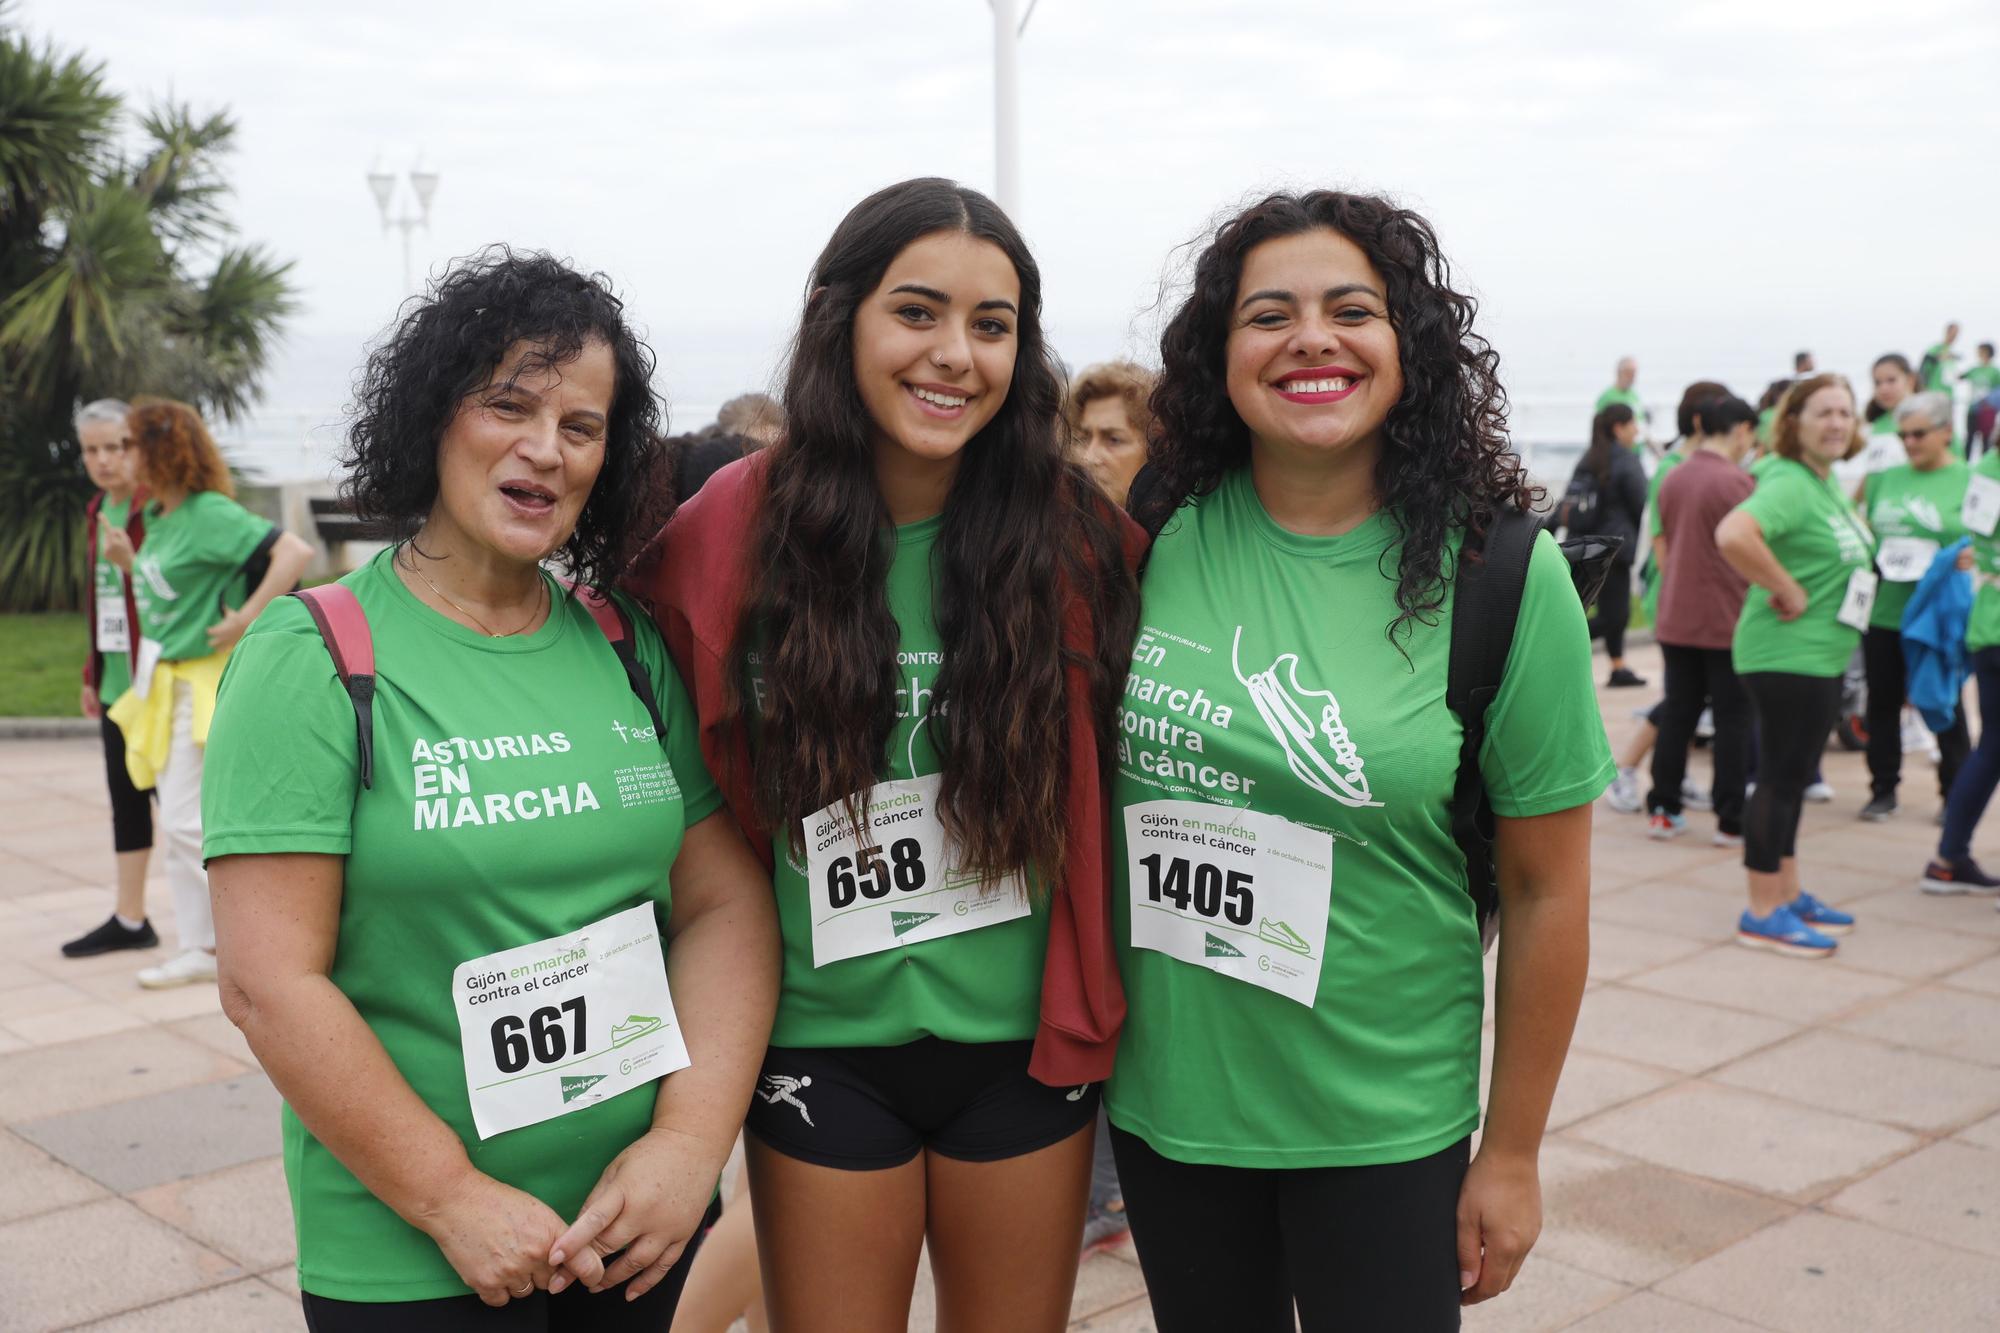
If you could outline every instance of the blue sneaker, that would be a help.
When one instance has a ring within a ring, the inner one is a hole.
[[[1746,909],[1739,919],[1737,942],[1747,947],[1769,950],[1794,957],[1821,958],[1832,956],[1837,948],[1836,942],[1803,923],[1789,904],[1776,909],[1766,917],[1759,918]]]
[[[1649,838],[1658,841],[1666,841],[1681,836],[1687,830],[1687,820],[1685,815],[1668,813],[1664,811],[1654,811],[1649,818]]]
[[[1852,915],[1829,906],[1809,893],[1803,891],[1788,906],[1801,922],[1824,935],[1842,935],[1851,932],[1856,924]]]

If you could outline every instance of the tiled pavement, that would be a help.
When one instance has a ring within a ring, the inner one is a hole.
[[[1650,843],[1639,819],[1600,809],[1595,838],[1592,981],[1543,1158],[1546,1228],[1514,1291],[1466,1318],[1476,1332],[1571,1329],[1584,1333],[1768,1330],[1979,1330],[2000,1328],[2000,917],[1989,900],[1923,898],[1912,885],[1935,831],[1929,766],[1914,760],[1900,820],[1876,827],[1853,821],[1867,784],[1858,756],[1828,754],[1837,801],[1810,809],[1802,843],[1810,888],[1863,918],[1835,961],[1801,964],[1739,950],[1729,940],[1742,889],[1735,855],[1708,847],[1706,816],[1677,844]],[[140,993],[129,955],[71,964],[56,946],[107,910],[108,841],[96,745],[90,742],[0,741],[0,1329],[260,1330],[298,1328],[289,1217],[277,1152],[276,1098],[208,989]],[[1071,1327],[1107,1333],[1153,1327],[1129,1249],[1085,1264]],[[1627,736],[1642,689],[1603,696],[1613,741]],[[1640,648],[1634,665],[1657,680],[1657,657]],[[2000,863],[2000,821],[1980,849]],[[155,920],[170,913],[163,885],[155,885]]]

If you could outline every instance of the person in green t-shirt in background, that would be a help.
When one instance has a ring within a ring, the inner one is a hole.
[[[1832,935],[1853,929],[1854,918],[1801,889],[1795,850],[1801,805],[1838,714],[1842,674],[1866,627],[1876,585],[1871,535],[1846,495],[1831,479],[1832,465],[1861,448],[1851,389],[1840,375],[1817,375],[1795,382],[1779,405],[1772,461],[1760,474],[1755,492],[1716,526],[1716,545],[1728,562],[1755,586],[1745,600],[1732,645],[1732,663],[1755,707],[1759,766],[1757,786],[1745,809],[1745,862],[1750,903],[1738,921],[1738,943],[1797,957],[1828,957],[1836,948]]]
[[[1960,516],[1967,533],[1975,580],[1974,603],[1967,626],[1966,643],[1979,702],[1982,728],[1978,744],[1960,767],[1947,795],[1942,830],[1934,857],[1926,865],[1918,885],[1926,893],[1950,895],[2000,893],[2000,880],[1986,872],[1972,857],[1971,838],[2000,782],[2000,451],[1989,450],[1973,463]]]
[[[312,604],[287,597],[246,634],[221,689],[205,803],[225,1006],[279,1092],[306,1321],[324,1333],[391,1328],[664,1330],[705,1227],[768,1033],[780,964],[767,880],[729,817],[702,759],[692,705],[656,629],[633,602],[601,594],[644,511],[660,444],[652,358],[606,285],[544,255],[495,249],[457,265],[412,307],[362,371],[348,453],[348,500],[399,539]],[[334,670],[362,668],[327,631],[361,617],[373,646],[372,696],[364,713]],[[616,651],[586,595],[620,626],[627,652]],[[542,567],[554,557],[577,578],[577,593]]]
[[[1920,363],[1920,380],[1922,390],[1950,393],[1958,377],[1957,364],[1962,357],[1954,345],[1961,331],[1959,324],[1954,320],[1946,325],[1941,341],[1926,350]]]
[[[1864,411],[1866,434],[1862,449],[1854,455],[1835,464],[1832,475],[1845,492],[1858,501],[1862,480],[1872,473],[1904,464],[1908,459],[1896,434],[1895,411],[1919,386],[1917,376],[1906,356],[1891,352],[1878,357],[1871,366],[1872,395]]]
[[[1634,450],[1644,452],[1648,414],[1635,387],[1637,372],[1636,359],[1629,355],[1620,358],[1614,367],[1614,383],[1598,395],[1593,407],[1594,414],[1613,404],[1621,404],[1630,408],[1641,425],[1640,433],[1631,446]]]
[[[1498,816],[1501,919],[1496,1055],[1482,1146],[1469,1156],[1480,1113],[1481,938],[1450,821],[1462,728],[1445,700],[1460,525],[1530,501],[1530,486],[1499,427],[1497,366],[1423,219],[1376,196],[1321,191],[1271,196],[1223,224],[1196,263],[1193,289],[1163,334],[1158,484],[1135,516],[1161,532],[1150,553],[1112,786],[1116,939],[1131,1008],[1107,1103],[1135,1242],[1159,1329],[1456,1329],[1461,1308],[1506,1291],[1539,1227],[1539,1143],[1584,981],[1591,806],[1614,771],[1593,691],[1585,616],[1552,538],[1533,548],[1509,660],[1477,762]]]
[[[128,689],[106,710],[123,734],[127,769],[136,787],[158,793],[157,830],[181,951],[136,975],[139,986],[156,989],[213,981],[216,975],[210,889],[203,861],[201,810],[205,747],[221,673],[242,634],[272,600],[296,583],[312,554],[305,542],[236,503],[232,474],[198,412],[184,403],[142,398],[127,415],[136,479],[147,491],[144,538],[132,560],[130,585],[135,613],[132,674]],[[259,557],[265,557],[261,577],[251,576]]]
[[[1925,391],[1903,400],[1894,413],[1908,463],[1868,475],[1863,484],[1862,512],[1878,543],[1876,567],[1882,579],[1863,642],[1868,691],[1866,718],[1871,797],[1858,816],[1864,821],[1881,822],[1895,815],[1903,753],[1903,712],[1907,686],[1901,628],[1904,607],[1938,551],[1965,534],[1960,515],[1970,476],[1968,465],[1951,454],[1951,398],[1943,392]],[[1938,780],[1941,795],[1947,794],[1971,746],[1963,708],[1949,729],[1937,736],[1940,753]]]
[[[134,609],[127,579],[135,548],[143,537],[143,493],[137,485],[129,442],[128,405],[112,398],[87,403],[73,419],[86,469],[99,492],[89,508],[87,556],[92,595],[88,610],[90,646],[84,669],[79,705],[84,716],[99,721],[111,805],[117,885],[113,912],[103,923],[61,947],[65,957],[87,957],[116,950],[157,947],[158,937],[146,914],[145,881],[153,834],[151,798],[134,786],[125,761],[123,733],[104,713],[130,686]]]

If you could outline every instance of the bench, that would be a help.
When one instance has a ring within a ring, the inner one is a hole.
[[[358,517],[341,499],[328,497],[314,497],[309,500],[311,517],[318,537],[327,550],[329,561],[337,571],[346,568],[343,547],[348,541],[388,541],[393,535],[385,525]]]

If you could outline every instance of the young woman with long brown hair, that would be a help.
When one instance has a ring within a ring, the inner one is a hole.
[[[1131,528],[1064,453],[1059,376],[1040,329],[1040,273],[1013,225],[985,196],[943,180],[921,178],[881,190],[848,213],[814,266],[784,388],[785,439],[714,477],[641,559],[630,585],[654,602],[669,644],[693,686],[707,755],[751,841],[770,856],[786,955],[779,1013],[748,1124],[748,1157],[772,1328],[876,1330],[905,1324],[920,1250],[928,1238],[942,1329],[1059,1329],[1066,1322],[1087,1192],[1098,1081],[1108,1075],[1123,1007],[1109,933],[1100,774],[1135,623]]]

